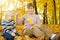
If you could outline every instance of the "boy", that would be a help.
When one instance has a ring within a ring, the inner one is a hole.
[[[40,25],[40,21],[39,16],[34,13],[34,8],[33,4],[29,3],[27,6],[28,10],[28,14],[23,15],[19,21],[18,18],[18,13],[16,13],[16,23],[19,24],[23,22],[24,20],[24,28],[23,35],[27,35],[31,37],[31,36],[35,35],[33,36],[37,37],[38,40],[40,40],[40,38],[43,34],[39,29]]]
[[[30,36],[34,35],[35,37],[37,37],[38,40],[40,40],[40,37],[45,34],[44,33],[48,35],[49,34],[51,37],[50,38],[51,40],[55,38],[56,34],[54,34],[45,27],[39,27],[42,26],[40,25],[40,19],[39,19],[39,16],[34,13],[34,5],[30,3],[27,5],[27,8],[28,8],[28,14],[26,14],[22,16],[20,20],[18,20],[18,13],[16,13],[16,23],[19,24],[21,23],[24,22],[24,31],[23,31],[23,35],[29,35]],[[43,31],[42,33],[41,31]],[[42,30],[40,31],[40,30]],[[43,33],[43,32],[45,32]],[[49,32],[49,33],[48,33]],[[47,34],[48,33],[48,34]]]
[[[2,20],[1,24],[3,29],[3,37],[7,40],[14,40],[15,35],[16,36],[19,36],[18,32],[17,34],[16,31],[15,22],[13,20],[13,14],[9,12],[8,11],[5,15],[5,20]]]

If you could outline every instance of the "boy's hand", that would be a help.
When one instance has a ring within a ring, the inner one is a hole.
[[[31,27],[31,29],[34,29],[34,27]]]
[[[18,12],[17,11],[13,12],[17,15],[18,15]]]
[[[15,30],[11,31],[15,33],[17,31]]]
[[[31,28],[32,29],[34,29],[36,25],[34,23]]]
[[[11,33],[12,36],[16,36],[15,33]]]

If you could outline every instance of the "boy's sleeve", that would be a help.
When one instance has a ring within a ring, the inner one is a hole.
[[[6,21],[2,20],[1,23],[3,32],[4,30],[4,33],[7,29],[6,25]]]
[[[1,21],[1,25],[4,26],[5,26],[6,22],[5,24],[5,21]]]
[[[40,21],[40,19],[38,15],[37,14],[36,23],[36,27],[40,28],[39,27],[41,26]]]
[[[25,15],[23,15],[20,19],[19,21],[18,19],[18,15],[16,15],[16,23],[19,24],[23,22],[25,18]]]
[[[2,28],[5,29],[6,27],[6,22],[5,21],[1,21]]]
[[[12,32],[13,33],[16,34],[14,32],[7,30],[6,32],[12,35],[13,36]]]
[[[13,26],[12,31],[15,32],[16,32],[16,28],[15,21],[12,21]]]
[[[6,25],[7,25],[6,21],[2,20],[4,21],[1,21],[1,23],[3,31],[8,33],[12,35],[13,32],[7,29]],[[15,24],[14,20],[13,22],[12,20],[11,24]],[[14,29],[16,29],[15,26]]]

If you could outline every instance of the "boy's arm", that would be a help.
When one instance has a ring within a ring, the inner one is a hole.
[[[2,19],[1,23],[3,31],[8,33],[12,35],[13,36],[15,36],[15,33],[11,31],[9,31],[6,25],[7,23],[3,20]]]
[[[40,28],[39,27],[41,26],[40,21],[40,19],[38,15],[37,14],[36,23],[36,27]]]
[[[12,36],[16,36],[14,32],[7,30],[6,32],[12,35]]]
[[[6,29],[6,23],[3,19],[1,22],[2,28],[3,30]]]

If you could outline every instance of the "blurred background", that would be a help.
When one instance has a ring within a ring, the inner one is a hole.
[[[2,30],[2,28],[1,28],[1,20],[5,19],[5,12],[10,11],[13,12],[14,10],[17,11],[19,13],[18,17],[19,17],[19,20],[21,16],[28,13],[27,6],[28,3],[33,3],[35,7],[35,12],[36,14],[39,15],[40,19],[42,25],[48,26],[48,29],[50,29],[53,33],[60,33],[60,0],[0,0],[0,30]],[[23,26],[23,24],[20,25],[17,25],[17,30],[19,33],[21,33],[21,31],[24,26]],[[15,17],[16,15],[14,15],[14,20],[16,20],[16,17]],[[20,29],[21,29],[21,30]],[[18,30],[19,30],[19,31]]]

